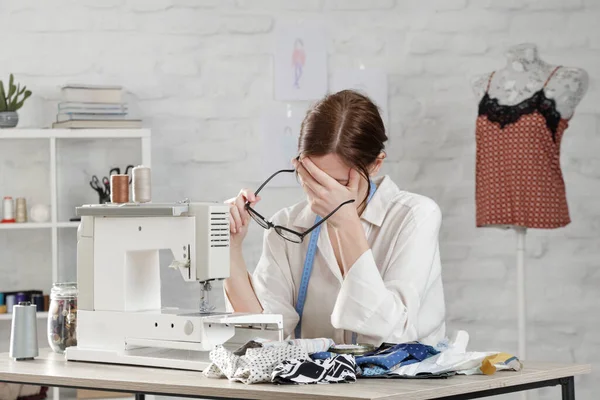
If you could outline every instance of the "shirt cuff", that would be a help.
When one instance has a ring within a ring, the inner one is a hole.
[[[380,305],[382,297],[387,293],[387,289],[377,267],[371,250],[369,249],[359,257],[346,275],[343,282],[334,307],[331,317],[332,324],[335,328],[353,331],[360,333],[362,326],[368,324],[369,320],[377,310]],[[378,327],[369,327],[368,331],[372,331]]]

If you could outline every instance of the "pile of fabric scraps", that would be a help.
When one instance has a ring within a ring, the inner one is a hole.
[[[398,344],[384,344],[372,352],[357,357],[347,354],[336,354],[328,351],[335,343],[330,339],[300,339],[277,342],[254,340],[232,352],[219,345],[210,353],[211,365],[204,372],[205,376],[213,378],[226,378],[248,384],[266,382],[285,384],[340,383],[354,382],[358,378],[445,378],[458,374],[466,375],[481,374],[490,375],[499,370],[519,371],[522,367],[521,361],[509,354],[500,352],[466,352],[469,336],[466,331],[459,331],[453,341],[444,340],[433,347],[417,342]]]
[[[493,374],[498,370],[507,370],[518,371],[522,369],[522,364],[516,357],[506,353],[498,352],[467,352],[466,350],[469,339],[468,333],[460,330],[451,344],[441,343],[434,348],[422,345],[410,344],[400,349],[402,353],[396,360],[406,356],[400,363],[391,368],[386,368],[377,358],[376,363],[372,362],[362,362],[363,357],[357,358],[357,363],[363,372],[360,377],[373,378],[441,378],[457,374],[466,375],[482,374],[489,375]],[[385,354],[391,360],[390,350]],[[363,359],[370,360],[369,356]]]
[[[383,376],[402,366],[419,363],[440,353],[435,348],[416,342],[412,343],[408,343],[392,345],[390,347],[382,346],[376,351],[363,356],[356,357],[356,363],[360,369],[359,374],[363,377],[372,377]]]
[[[248,384],[267,382],[282,384],[340,383],[356,381],[356,366],[354,357],[347,355],[340,355],[320,360],[314,360],[310,358],[310,354],[326,352],[334,343],[331,339],[297,339],[279,342],[266,342],[258,340],[250,341],[240,348],[232,352],[219,345],[210,353],[211,365],[204,371],[204,375],[210,378],[227,378],[232,381],[238,381]]]

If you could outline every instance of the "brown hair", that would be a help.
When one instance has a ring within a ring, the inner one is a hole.
[[[387,138],[384,125],[377,106],[366,96],[352,90],[344,90],[327,96],[314,105],[308,112],[301,125],[298,150],[300,155],[307,156],[321,156],[332,153],[336,154],[349,166],[355,169],[370,183],[368,167],[373,164],[384,149]]]

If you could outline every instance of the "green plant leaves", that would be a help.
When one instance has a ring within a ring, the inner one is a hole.
[[[4,87],[2,81],[0,81],[0,112],[7,111],[7,105]]]
[[[16,86],[14,84],[14,78],[13,74],[10,74],[9,83],[9,92],[7,97],[7,101],[13,96],[16,90]]]
[[[26,99],[30,97],[32,93],[30,90],[26,90],[26,85],[21,88],[20,83],[15,84],[13,74],[10,74],[8,89],[8,95],[6,92],[3,85],[2,81],[0,81],[0,112],[5,111],[16,111],[22,107]],[[24,96],[23,97],[19,99],[20,96]]]
[[[24,92],[24,96],[22,100],[15,105],[14,111],[15,111],[21,108],[23,105],[26,99],[31,96],[32,92],[28,90]]]

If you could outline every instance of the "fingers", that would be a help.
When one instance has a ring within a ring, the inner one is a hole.
[[[297,167],[297,171],[301,181],[303,187],[307,188],[308,186],[314,194],[320,194],[325,191],[324,187],[317,182],[312,176],[304,167],[302,164]]]
[[[233,233],[239,233],[243,227],[248,224],[251,217],[246,210],[245,207],[246,202],[254,204],[261,200],[260,196],[256,196],[252,190],[243,188],[237,196],[224,202],[230,206],[230,213],[229,217],[230,223],[230,231]]]
[[[249,215],[245,208],[246,200],[242,197],[244,196],[238,196],[236,199],[235,205],[240,216],[241,220],[241,225],[237,228],[241,229],[242,226],[247,225],[250,216]]]
[[[236,233],[241,230],[243,225],[243,221],[239,210],[236,204],[232,204],[230,208],[231,223],[231,227],[230,230],[234,233]]]
[[[229,216],[229,220],[230,232],[235,234],[236,232],[237,234],[236,224],[233,218],[231,211],[230,210]]]
[[[349,181],[347,187],[353,191],[357,191],[359,186],[360,176],[360,174],[353,168],[351,169],[350,170],[349,177]]]
[[[339,184],[336,180],[320,169],[307,157],[306,157],[301,160],[301,163],[304,167],[309,173],[320,185],[330,187],[334,187]]]
[[[252,190],[248,189],[242,189],[240,192],[240,196],[241,194],[244,198],[244,200],[246,200],[252,203],[258,202],[257,197]]]
[[[305,190],[310,202],[317,202],[315,201],[319,198],[318,194],[313,191],[309,186],[305,186]]]
[[[312,211],[316,213],[318,213],[320,210],[317,209],[318,207],[317,203],[319,202],[319,196],[309,187],[304,185],[304,189],[308,199],[308,203],[310,206]]]

